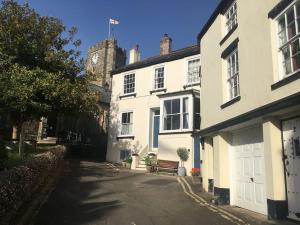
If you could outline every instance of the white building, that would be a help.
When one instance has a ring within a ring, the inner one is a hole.
[[[184,147],[188,149],[190,157],[185,165],[188,175],[193,167],[200,168],[200,146],[198,138],[194,139],[192,135],[195,130],[199,130],[200,124],[200,61],[199,46],[197,45],[173,51],[171,49],[172,39],[166,35],[161,39],[160,50],[160,55],[140,61],[138,46],[130,51],[129,65],[118,69],[112,72],[112,94],[108,149],[107,156],[107,161],[120,162],[133,153],[138,153],[141,161],[148,153],[154,153],[160,159],[175,161],[180,161],[176,151],[180,147]]]

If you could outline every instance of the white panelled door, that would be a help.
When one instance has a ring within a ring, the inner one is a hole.
[[[300,221],[300,117],[295,119],[282,122],[283,141],[284,149],[285,167],[287,188],[287,192],[289,213],[289,218],[294,219]]]
[[[232,198],[233,204],[246,209],[264,214],[267,214],[267,204],[265,186],[265,168],[264,159],[263,136],[262,127],[255,127],[252,128],[241,130],[233,134],[232,163]]]

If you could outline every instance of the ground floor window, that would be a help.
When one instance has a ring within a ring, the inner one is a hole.
[[[179,97],[175,97],[162,100],[162,108],[161,113],[162,118],[161,120],[163,127],[162,125],[162,130],[165,131],[175,131],[188,130],[192,129],[193,115],[192,110],[193,100],[192,96],[177,96]]]
[[[133,112],[123,112],[121,116],[121,135],[131,135],[133,131]]]

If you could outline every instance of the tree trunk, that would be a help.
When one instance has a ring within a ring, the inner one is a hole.
[[[22,156],[24,152],[24,124],[25,123],[21,122],[20,127],[19,143],[19,155]]]

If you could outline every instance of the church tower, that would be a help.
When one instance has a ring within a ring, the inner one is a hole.
[[[93,82],[97,86],[109,88],[111,91],[111,81],[110,72],[115,69],[124,66],[126,63],[126,50],[121,48],[117,46],[117,40],[113,38],[109,38],[94,45],[89,48],[87,62],[86,66],[86,70],[95,76],[96,80],[97,81]]]

